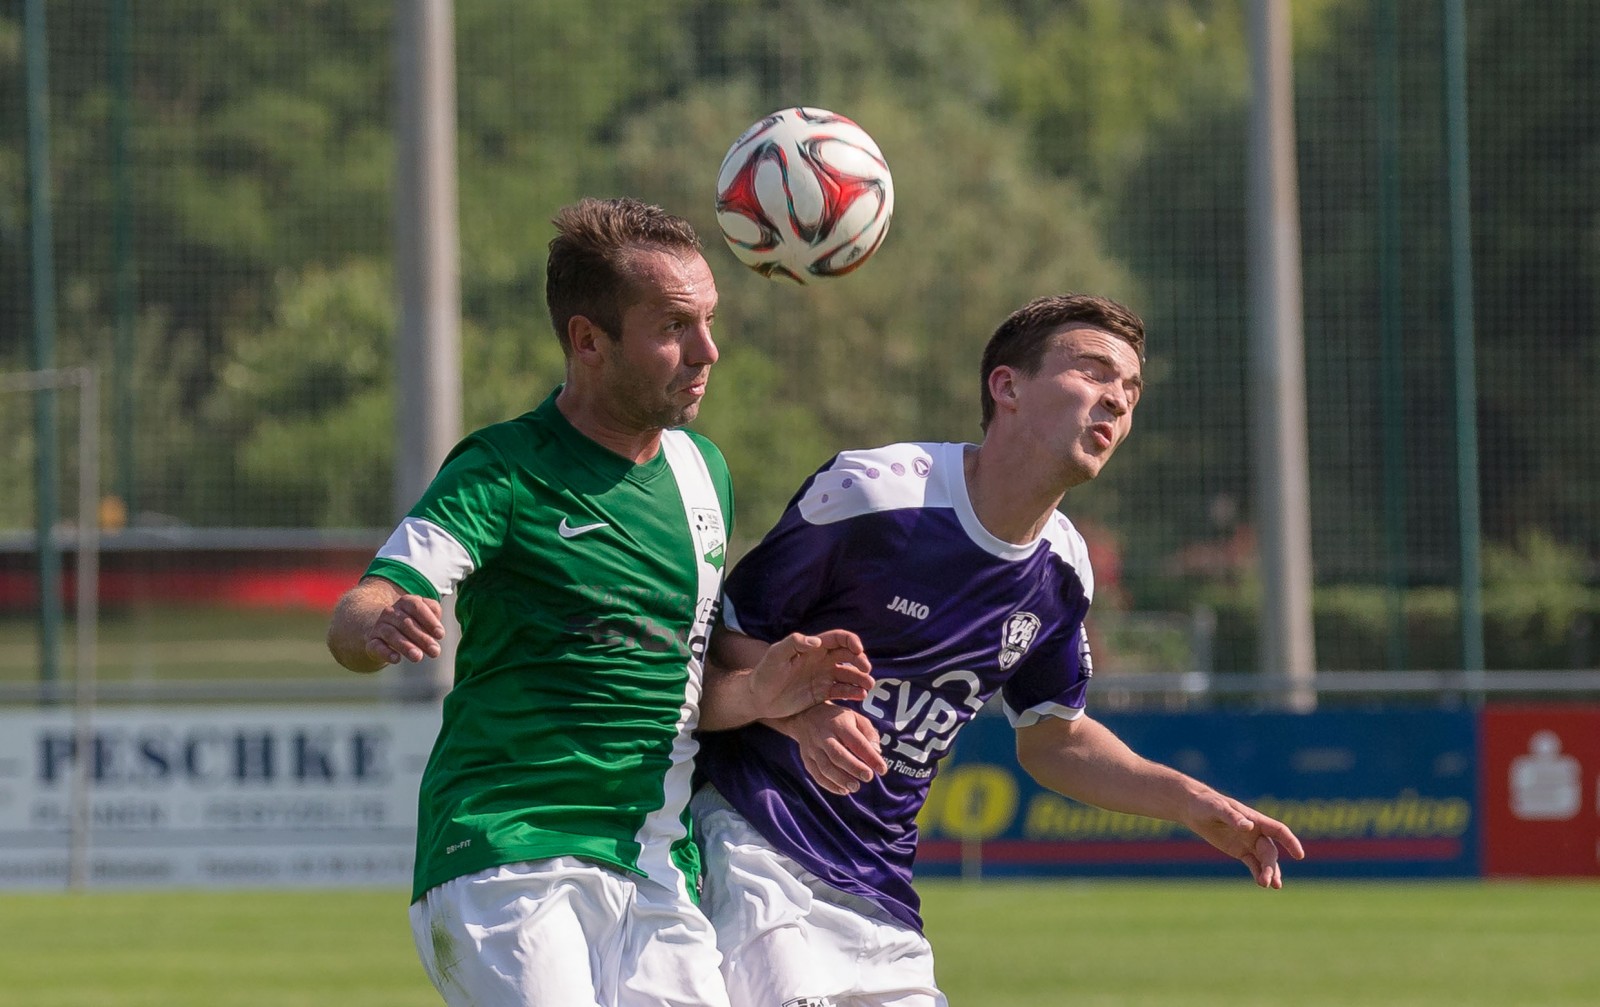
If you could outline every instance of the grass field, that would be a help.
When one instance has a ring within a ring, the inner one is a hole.
[[[1258,891],[1242,880],[1227,882],[930,882],[923,885],[940,980],[954,1007],[1277,1005],[1463,1005],[1587,1007],[1600,1003],[1600,883],[1297,883],[1279,892]],[[0,898],[0,1003],[50,1007],[418,1007],[439,1003],[414,960],[401,892],[294,892],[9,894]]]

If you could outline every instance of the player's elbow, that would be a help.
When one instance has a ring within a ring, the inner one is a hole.
[[[365,651],[364,647],[357,649],[351,647],[341,634],[337,625],[331,625],[326,638],[326,644],[331,655],[338,664],[351,671],[361,673],[370,673],[381,669],[385,665]]]
[[[348,670],[360,673],[370,673],[380,670],[386,664],[368,652],[366,644],[366,634],[360,628],[356,614],[352,591],[346,594],[335,607],[325,638],[326,647],[336,662]]]

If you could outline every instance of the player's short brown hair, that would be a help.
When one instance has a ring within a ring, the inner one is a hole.
[[[1109,298],[1085,294],[1062,294],[1037,298],[1012,313],[995,331],[986,345],[981,362],[982,428],[987,429],[995,411],[995,403],[988,386],[988,378],[998,366],[1009,366],[1027,376],[1036,376],[1051,345],[1053,335],[1065,326],[1076,324],[1091,325],[1125,341],[1133,348],[1140,361],[1144,359],[1145,335],[1143,322],[1134,312]]]
[[[621,337],[621,317],[631,298],[628,255],[637,249],[659,249],[698,254],[702,244],[690,222],[661,208],[633,198],[623,197],[607,199],[585,198],[560,210],[552,222],[558,234],[550,241],[546,273],[546,299],[552,324],[565,353],[570,353],[567,331],[570,320],[576,316],[586,317],[613,338]]]

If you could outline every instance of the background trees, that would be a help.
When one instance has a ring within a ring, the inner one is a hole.
[[[1114,542],[1132,606],[1185,609],[1209,591],[1236,598],[1250,561],[1243,185],[1248,71],[1241,5],[1233,0],[1112,2],[666,0],[650,4],[484,0],[456,5],[467,425],[529,408],[562,374],[542,305],[542,256],[554,210],[582,194],[635,193],[687,214],[701,230],[724,297],[718,325],[725,354],[700,425],[725,447],[739,486],[742,540],[760,534],[804,475],[841,447],[901,439],[976,438],[978,348],[1008,310],[1040,292],[1092,288],[1135,304],[1152,330],[1147,395],[1135,441],[1103,480],[1074,494],[1069,509]],[[386,3],[133,3],[128,91],[116,88],[108,5],[61,0],[48,6],[61,362],[111,361],[117,313],[113,228],[126,213],[137,271],[134,373],[111,375],[133,390],[134,514],[197,525],[384,526],[392,450],[391,23]],[[1449,585],[1455,571],[1437,23],[1434,5],[1401,5],[1402,484],[1384,483],[1379,312],[1374,4],[1366,0],[1306,0],[1294,4],[1315,526],[1319,584],[1358,586],[1392,581],[1394,558],[1385,502],[1398,493],[1404,515],[1403,588]],[[1600,14],[1579,0],[1536,5],[1496,0],[1471,5],[1470,66],[1482,468],[1486,534],[1509,550],[1550,547],[1573,562],[1542,564],[1581,584],[1600,555],[1600,492],[1597,318],[1600,136],[1595,102]],[[896,174],[898,212],[886,245],[868,269],[836,284],[795,290],[750,275],[720,248],[710,209],[713,173],[729,141],[759,114],[791,102],[835,107],[876,136]],[[20,2],[0,3],[0,368],[27,367],[30,318]],[[26,487],[32,434],[20,401],[0,402],[0,482]],[[31,526],[30,493],[0,493],[0,526]],[[113,156],[111,114],[125,99],[131,127],[127,160]]]

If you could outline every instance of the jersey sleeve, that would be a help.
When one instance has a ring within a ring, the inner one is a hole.
[[[1045,530],[1052,564],[1048,575],[1061,602],[1062,619],[1046,631],[1045,639],[1019,642],[1026,651],[1014,674],[1001,690],[1004,711],[1014,728],[1025,728],[1048,716],[1071,720],[1083,715],[1092,669],[1092,658],[1085,620],[1094,594],[1094,577],[1086,540],[1064,515],[1057,514]],[[1026,631],[1026,624],[1007,625],[1006,633]]]
[[[494,556],[504,544],[511,521],[514,497],[509,468],[500,451],[480,433],[466,439],[452,451],[416,505],[381,548],[365,573],[386,578],[408,592],[438,599],[450,595],[463,580]]]
[[[761,542],[735,565],[725,584],[721,618],[729,628],[767,643],[793,632],[802,630],[809,613],[828,595],[835,558],[843,544],[848,525],[839,522],[815,523],[806,517],[802,506],[820,473],[807,480],[778,521]]]
[[[1002,688],[1001,694],[1005,713],[1014,728],[1028,727],[1046,716],[1075,719],[1084,713],[1088,685],[1093,672],[1088,635],[1081,621],[1070,635],[1060,634],[1055,642],[1031,651],[1018,671]]]

